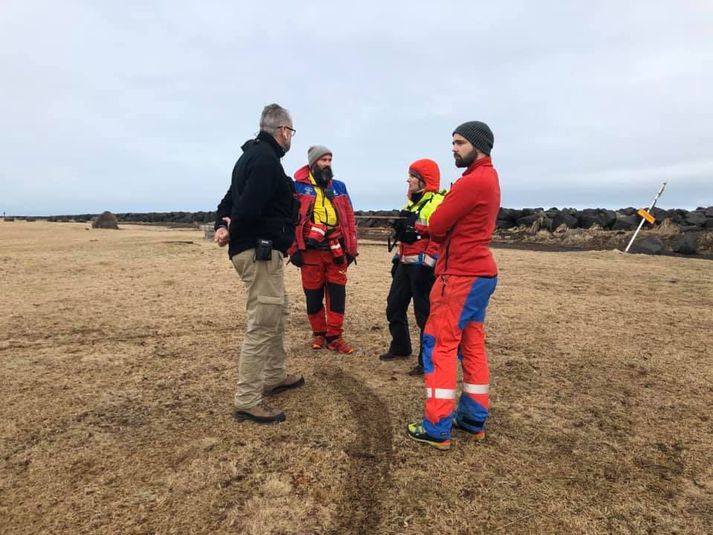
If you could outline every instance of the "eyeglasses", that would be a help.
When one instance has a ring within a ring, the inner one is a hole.
[[[296,129],[293,128],[285,125],[282,126],[278,127],[280,128],[284,128],[289,130],[290,131],[291,131],[293,137],[296,133]]]

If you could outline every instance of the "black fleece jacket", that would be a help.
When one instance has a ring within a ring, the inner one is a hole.
[[[285,254],[294,240],[295,234],[295,225],[298,209],[293,182],[285,173],[280,161],[285,152],[272,135],[261,130],[256,139],[247,141],[242,147],[243,154],[237,161],[233,170],[231,185],[218,207],[215,227],[225,226],[224,217],[231,217],[229,251],[229,257],[255,247],[257,239],[265,239],[273,241],[273,249],[278,250]]]

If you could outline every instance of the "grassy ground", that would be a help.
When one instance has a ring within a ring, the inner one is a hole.
[[[287,267],[291,314],[287,342],[290,369],[305,374],[307,386],[273,400],[289,417],[283,425],[267,426],[233,422],[230,416],[238,350],[243,335],[243,294],[224,250],[204,240],[198,231],[126,226],[120,231],[88,230],[88,224],[19,222],[0,223],[0,287],[3,309],[0,319],[0,530],[4,533],[419,533],[713,533],[713,313],[713,264],[704,260],[626,255],[612,251],[555,253],[502,249],[495,252],[502,273],[488,316],[493,412],[486,441],[477,445],[456,432],[453,450],[444,453],[409,441],[404,425],[422,414],[422,382],[405,374],[413,362],[382,363],[376,357],[389,343],[384,314],[390,256],[383,246],[365,244],[348,286],[347,337],[358,349],[348,357],[308,349],[308,331],[297,270]]]

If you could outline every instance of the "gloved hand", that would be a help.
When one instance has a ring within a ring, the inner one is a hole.
[[[299,268],[303,266],[304,264],[301,251],[299,250],[298,250],[290,256],[290,263]]]
[[[348,266],[356,262],[356,257],[348,254],[346,255],[347,259],[347,264]]]
[[[392,259],[392,263],[391,274],[392,278],[394,277],[398,268],[400,262],[400,258],[399,257],[395,255]]]

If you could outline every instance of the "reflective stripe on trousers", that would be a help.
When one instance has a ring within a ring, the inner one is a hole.
[[[489,384],[475,384],[463,383],[463,392],[473,394],[489,394]]]
[[[456,391],[453,389],[431,388],[426,387],[426,397],[428,398],[448,400],[449,399],[455,399],[456,395]]]

